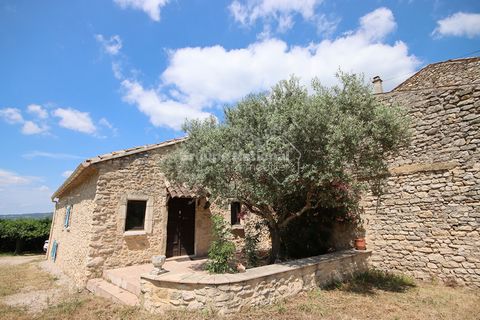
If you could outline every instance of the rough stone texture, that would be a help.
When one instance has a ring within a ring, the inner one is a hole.
[[[204,309],[212,309],[224,314],[240,311],[243,307],[253,307],[271,304],[277,301],[293,295],[320,287],[334,280],[341,280],[351,276],[354,272],[365,271],[367,267],[367,262],[370,252],[349,250],[325,255],[292,261],[285,263],[249,269],[244,273],[239,274],[209,275],[192,273],[188,274],[166,274],[159,276],[143,275],[141,284],[142,288],[141,303],[149,312],[158,313],[171,309],[185,309],[189,310]]]
[[[90,244],[89,259],[103,258],[102,262],[90,268],[97,278],[102,270],[137,264],[149,263],[153,255],[165,254],[166,248],[168,211],[167,206],[167,194],[164,177],[158,166],[161,158],[170,148],[162,148],[99,163],[99,177],[97,185],[97,205],[93,215],[93,225],[95,236]],[[121,207],[126,201],[125,195],[131,199],[148,197],[152,203],[146,204],[152,206],[152,232],[139,235],[128,236],[124,234],[124,225],[122,219],[119,219]],[[210,240],[210,220],[208,210],[203,209],[204,200],[198,200],[196,208],[195,245],[195,255],[201,256],[206,254]]]
[[[371,195],[364,197],[364,203],[368,248],[373,250],[372,264],[379,268],[407,273],[421,279],[438,278],[445,281],[454,280],[461,284],[480,287],[480,152],[480,58],[435,64],[421,71],[396,90],[379,96],[379,99],[390,104],[396,103],[406,108],[411,116],[413,137],[411,146],[394,159],[390,159],[390,172],[385,193],[379,200]],[[454,86],[429,88],[429,86],[450,85]]]
[[[55,264],[79,286],[83,286],[87,279],[86,269],[87,261],[87,257],[89,249],[88,244],[92,234],[91,220],[95,205],[95,192],[98,175],[96,172],[88,172],[85,177],[74,186],[56,203],[49,244],[49,250],[47,254],[48,259],[52,261],[50,254],[50,250],[54,240],[58,242],[57,255]],[[64,226],[64,222],[67,205],[73,205],[70,216],[70,225],[67,230]]]
[[[164,177],[159,168],[159,160],[172,147],[164,147],[96,163],[90,170],[96,173],[89,179],[82,178],[85,173],[77,179],[76,184],[61,194],[56,210],[50,242],[57,240],[59,244],[56,264],[67,274],[73,277],[79,286],[85,286],[87,279],[101,277],[103,270],[150,262],[153,255],[165,254],[166,246],[168,210],[167,205],[168,197]],[[205,209],[205,199],[198,199],[196,204],[195,223],[195,256],[206,256],[211,239],[211,222],[209,209]],[[147,212],[151,209],[151,219],[145,222],[145,232],[124,233],[124,212],[127,199],[147,199]],[[73,204],[70,231],[63,230],[63,221],[67,204]]]
[[[396,91],[403,91],[420,90],[433,88],[448,87],[467,84],[480,84],[480,79],[478,76],[480,65],[480,57],[471,58],[452,60],[431,64],[426,67],[402,83],[393,90]]]

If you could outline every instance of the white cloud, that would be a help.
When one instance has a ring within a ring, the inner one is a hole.
[[[6,214],[19,213],[53,212],[53,207],[50,199],[51,191],[47,186],[39,185],[41,186],[23,185],[13,185],[0,192],[0,213]]]
[[[48,118],[48,114],[46,110],[41,106],[37,104],[32,104],[27,107],[27,111],[31,114],[33,114],[37,116],[37,117],[41,119],[45,119]]]
[[[30,160],[36,158],[40,158],[40,157],[59,160],[78,159],[83,159],[84,157],[69,154],[61,153],[55,153],[39,151],[34,151],[29,153],[22,155],[22,157]]]
[[[117,55],[120,51],[122,47],[122,41],[119,35],[114,35],[112,36],[108,39],[104,37],[104,36],[100,34],[96,34],[95,37],[96,41],[102,45],[103,50],[107,53],[111,55]]]
[[[250,93],[267,90],[280,80],[289,78],[293,74],[301,78],[303,84],[309,84],[312,78],[317,77],[325,85],[332,85],[336,83],[335,73],[340,69],[347,72],[364,73],[367,79],[379,74],[384,79],[395,79],[394,82],[384,82],[384,87],[389,90],[402,81],[418,67],[419,62],[415,56],[409,54],[407,45],[400,41],[390,44],[384,40],[397,27],[391,10],[380,8],[361,18],[357,29],[331,40],[327,40],[303,46],[290,46],[280,39],[268,39],[255,42],[245,48],[227,49],[221,46],[201,47],[189,47],[171,51],[168,66],[161,76],[161,84],[155,88],[145,88],[138,81],[127,79],[121,82],[124,90],[124,100],[137,106],[139,110],[149,116],[151,123],[157,126],[166,126],[178,129],[185,118],[206,118],[209,114],[206,109],[220,105],[234,103]]]
[[[170,0],[114,0],[115,3],[124,9],[129,8],[141,10],[148,14],[151,19],[155,21],[160,21],[160,14],[161,8],[167,4]]]
[[[34,178],[19,175],[13,172],[1,169],[0,170],[0,186],[5,187],[5,186],[18,185],[29,184],[32,180]]]
[[[48,132],[49,128],[48,126],[44,125],[39,125],[32,121],[25,121],[23,124],[21,131],[23,134],[27,135],[31,135],[44,133]]]
[[[84,133],[91,134],[95,134],[97,130],[88,112],[82,112],[78,110],[71,108],[58,108],[54,110],[53,115],[60,118],[59,125],[65,128]]]
[[[30,135],[47,133],[49,129],[48,125],[42,124],[38,124],[32,121],[27,121],[24,119],[20,110],[16,108],[5,108],[0,110],[0,115],[7,123],[14,124],[21,124],[22,126],[21,132],[26,135]],[[36,113],[38,117],[43,116],[43,111],[47,112],[38,105],[29,105],[27,111],[31,113]],[[39,109],[35,107],[40,107]]]
[[[169,127],[178,130],[186,119],[193,119],[198,118],[202,119],[211,115],[190,105],[169,99],[164,98],[161,94],[153,89],[146,89],[138,82],[131,80],[122,80],[122,86],[124,90],[124,95],[123,100],[131,104],[135,104],[141,112],[147,115],[154,126],[158,126]]]
[[[294,24],[293,19],[294,14],[299,14],[306,20],[312,20],[315,16],[315,7],[320,4],[323,0],[247,0],[243,1],[235,0],[229,5],[229,10],[236,21],[245,26],[254,25],[257,21],[262,20],[267,26],[263,33],[265,33],[267,28],[269,30],[268,24],[272,21],[276,21],[278,31],[282,32],[291,28]]]
[[[480,35],[480,13],[470,13],[458,12],[443,19],[437,21],[437,28],[433,31],[432,35],[439,37],[446,36],[459,36],[457,37],[465,36],[469,38],[473,38]]]
[[[43,185],[39,186],[41,187],[35,188],[39,191],[48,191],[51,189],[47,186]]]
[[[0,109],[0,117],[1,117],[7,122],[11,124],[21,123],[25,122],[24,121],[20,110],[16,108],[3,108],[5,109]]]
[[[335,30],[336,30],[341,19],[337,18],[331,19],[326,16],[326,15],[322,14],[317,16],[316,21],[317,33],[323,35],[327,37],[333,34]]]
[[[375,41],[383,40],[387,35],[394,31],[396,27],[396,23],[392,12],[387,8],[383,7],[375,10],[371,12],[360,18],[360,29],[356,32],[361,36],[363,36],[366,40]]]
[[[73,173],[73,170],[66,170],[68,171],[64,171],[62,174],[62,177],[67,178]]]
[[[380,8],[362,18],[358,29],[333,40],[325,40],[305,46],[289,46],[283,40],[269,39],[253,43],[245,48],[228,50],[220,46],[187,48],[180,49],[171,53],[169,66],[162,75],[163,84],[175,88],[182,100],[195,105],[209,105],[216,102],[228,103],[236,101],[249,93],[268,89],[277,82],[294,74],[300,77],[307,84],[313,77],[317,77],[325,84],[330,85],[335,82],[335,74],[339,68],[348,72],[364,73],[368,77],[379,75],[383,78],[395,78],[400,82],[405,75],[414,71],[418,63],[417,59],[408,53],[408,49],[404,42],[398,41],[391,45],[381,41],[396,28],[392,13],[388,9]]]

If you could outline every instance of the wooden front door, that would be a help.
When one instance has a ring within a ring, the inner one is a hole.
[[[189,198],[171,198],[168,203],[167,241],[166,256],[169,257],[185,255],[194,255],[195,217],[195,199]]]

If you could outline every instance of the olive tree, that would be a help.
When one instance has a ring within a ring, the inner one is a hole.
[[[370,86],[364,84],[363,77],[351,74],[338,73],[338,85],[331,87],[322,86],[317,80],[313,80],[310,89],[304,86],[295,78],[279,82],[271,91],[258,94],[251,94],[235,105],[224,109],[224,120],[220,122],[214,118],[186,122],[184,128],[189,138],[162,161],[161,165],[168,179],[204,190],[212,199],[234,199],[243,203],[250,213],[257,215],[264,221],[270,233],[272,244],[270,258],[271,264],[278,259],[282,242],[281,232],[291,221],[316,208],[343,207],[352,215],[358,213],[358,203],[360,192],[386,175],[387,171],[386,159],[406,145],[409,139],[407,117],[399,106],[385,106],[372,95]]]

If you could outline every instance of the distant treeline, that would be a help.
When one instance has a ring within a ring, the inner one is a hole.
[[[36,219],[32,218],[21,218],[19,219],[0,219],[0,252],[12,252],[16,254],[20,254],[23,252],[42,252],[44,241],[48,239],[50,230],[51,218]]]
[[[19,219],[26,219],[28,218],[37,219],[52,218],[53,214],[52,212],[49,212],[45,213],[36,213],[16,214],[0,214],[0,220]]]

